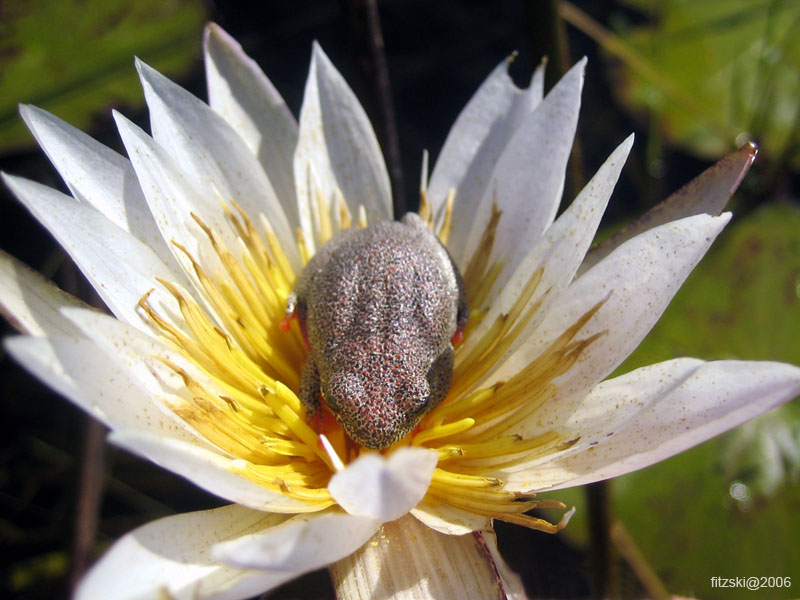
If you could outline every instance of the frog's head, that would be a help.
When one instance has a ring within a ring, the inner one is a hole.
[[[385,356],[374,355],[372,360],[367,359],[354,369],[335,373],[322,388],[328,406],[348,435],[357,443],[368,448],[378,450],[385,448],[409,434],[428,410],[439,404],[446,394],[449,387],[452,370],[453,351],[451,346],[429,365],[421,365],[417,357],[395,356],[387,360]]]

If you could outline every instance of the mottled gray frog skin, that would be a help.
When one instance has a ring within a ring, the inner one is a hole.
[[[451,341],[458,328],[462,329],[468,316],[461,277],[447,252],[427,225],[416,214],[410,213],[400,222],[381,222],[364,229],[352,228],[340,233],[320,248],[301,274],[289,299],[287,313],[297,315],[311,350],[302,374],[300,396],[311,418],[320,415],[322,397],[348,435],[359,444],[374,449],[385,448],[410,432],[426,412],[443,400],[449,389],[452,374],[454,351]]]

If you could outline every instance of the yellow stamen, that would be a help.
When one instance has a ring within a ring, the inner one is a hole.
[[[477,303],[475,297],[475,287],[483,281],[492,251],[496,235],[497,228],[502,212],[498,209],[497,205],[493,202],[491,217],[467,267],[463,274],[463,277],[467,294],[468,304],[474,308],[477,308],[482,305]]]
[[[419,217],[433,230],[433,216],[432,209],[427,197],[427,190],[420,188],[420,201],[418,213]]]
[[[351,227],[351,215],[344,197],[340,189],[336,187],[335,195],[339,210],[341,229],[346,229]]]
[[[451,189],[446,199],[444,218],[438,236],[440,241],[446,246],[448,242],[451,230],[453,206],[456,192],[455,189]]]
[[[494,488],[502,486],[502,482],[498,479],[494,477],[484,477],[468,475],[452,472],[437,467],[434,471],[432,479],[441,485],[445,485],[469,487]]]
[[[473,426],[475,422],[472,418],[465,418],[450,424],[438,426],[422,431],[415,436],[412,441],[412,445],[420,445],[429,441],[465,432]]]
[[[331,220],[331,214],[322,190],[318,187],[315,194],[317,207],[317,216],[319,225],[318,238],[318,242],[320,246],[327,242],[333,236],[333,230]]]
[[[358,212],[358,216],[357,223],[358,227],[362,228],[366,228],[368,226],[366,210],[363,205],[359,205]]]
[[[295,232],[297,240],[298,252],[299,250],[302,265],[305,266],[309,261],[313,253],[309,247],[304,234],[301,228],[297,228]]]

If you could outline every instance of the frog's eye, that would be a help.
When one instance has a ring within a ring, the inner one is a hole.
[[[449,390],[452,376],[454,356],[454,352],[452,348],[447,348],[435,359],[427,373],[427,378],[430,390],[430,408],[432,408],[440,403],[446,396]]]
[[[394,393],[394,397],[402,412],[406,414],[415,416],[425,411],[428,407],[430,403],[430,388],[428,382],[424,380],[414,379],[405,379],[396,386]]]

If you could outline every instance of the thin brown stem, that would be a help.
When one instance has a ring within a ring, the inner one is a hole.
[[[94,558],[93,551],[98,529],[99,515],[104,489],[105,440],[106,430],[104,425],[89,415],[83,415],[80,455],[75,496],[75,508],[71,543],[68,582],[70,593],[74,593],[76,586]],[[89,304],[99,307],[104,305],[96,293],[80,276],[74,263],[69,261],[64,263],[61,269],[61,283],[64,290],[87,300]]]
[[[610,482],[602,481],[585,486],[588,504],[589,533],[591,580],[592,594],[593,598],[604,599],[619,597],[613,548],[611,542],[610,491]]]
[[[611,538],[617,550],[634,571],[645,590],[648,597],[654,600],[668,600],[671,596],[665,586],[638,547],[629,532],[620,521],[615,521],[611,527]]]
[[[84,428],[83,444],[81,452],[72,543],[70,552],[69,587],[73,593],[82,576],[93,560],[93,550],[98,528],[100,507],[104,488],[105,438],[106,430],[104,425],[87,414],[84,418]]]
[[[360,69],[360,76],[367,106],[375,116],[375,122],[388,164],[388,169],[392,183],[394,212],[396,218],[400,218],[406,211],[403,173],[400,152],[399,138],[389,76],[384,42],[376,0],[341,0],[347,13],[353,51]]]

